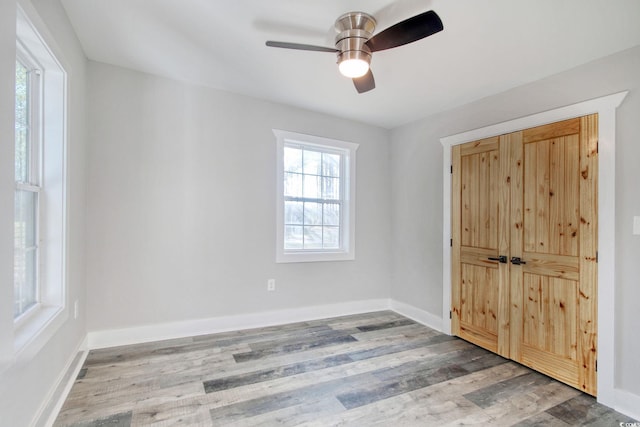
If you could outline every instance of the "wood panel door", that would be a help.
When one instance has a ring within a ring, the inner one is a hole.
[[[512,165],[515,164],[512,174],[520,185],[513,186],[511,194],[512,222],[510,256],[520,258],[522,263],[511,264],[511,358],[590,394],[596,395],[597,312],[597,115],[591,115],[522,131],[522,143],[513,152]]]
[[[538,127],[490,139],[462,145],[453,149],[452,254],[452,329],[454,334],[535,369],[592,395],[596,395],[597,312],[597,114]],[[481,147],[491,147],[491,161],[482,160]],[[506,257],[507,263],[488,259]],[[495,165],[499,172],[486,172]],[[497,317],[489,322],[486,314]]]
[[[507,254],[509,242],[508,214],[509,196],[508,187],[502,186],[509,172],[507,145],[502,143],[498,136],[453,147],[453,190],[455,195],[452,207],[457,216],[453,223],[453,234],[452,239],[453,281],[459,285],[453,287],[452,327],[455,334],[486,349],[508,357],[509,347],[508,320],[509,316],[508,301],[509,290],[508,265],[504,257],[500,263],[500,254]]]

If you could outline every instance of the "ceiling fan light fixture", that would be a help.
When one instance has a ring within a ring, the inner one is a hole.
[[[351,78],[356,78],[364,76],[368,72],[370,67],[371,55],[363,51],[348,51],[338,55],[338,65],[340,73],[346,77]]]
[[[335,28],[337,33],[336,38],[336,48],[339,52],[338,53],[337,61],[340,73],[346,77],[351,78],[358,78],[368,74],[371,57],[371,51],[366,45],[367,40],[371,37],[376,25],[376,21],[372,16],[362,12],[349,12],[339,17],[336,21]]]
[[[352,78],[356,78],[364,76],[368,72],[369,68],[369,63],[362,59],[347,59],[340,62],[339,67],[340,73],[346,77]]]

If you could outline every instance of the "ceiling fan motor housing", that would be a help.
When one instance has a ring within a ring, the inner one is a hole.
[[[370,63],[371,59],[371,50],[365,43],[371,38],[376,25],[375,19],[370,15],[363,12],[351,12],[341,15],[336,21],[335,28],[338,33],[335,39],[335,46],[338,51],[337,56],[337,62],[340,63],[343,61],[351,59],[360,59]]]

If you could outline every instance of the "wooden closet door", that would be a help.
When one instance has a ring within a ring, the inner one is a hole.
[[[511,175],[515,182],[511,189],[512,224],[510,249],[511,307],[511,358],[590,394],[596,395],[597,267],[597,114],[538,127],[522,131],[521,141],[513,146],[511,163],[512,171]]]
[[[597,115],[591,115],[473,142],[454,147],[452,153],[452,328],[453,334],[546,374],[592,395],[596,395],[597,312]]]
[[[508,306],[508,266],[506,258],[509,241],[508,212],[504,207],[509,205],[509,190],[504,186],[509,170],[506,160],[508,145],[501,144],[499,136],[458,146],[453,148],[453,222],[452,256],[453,268],[452,323],[453,333],[488,350],[507,356],[509,351]],[[500,263],[500,256],[504,257]]]

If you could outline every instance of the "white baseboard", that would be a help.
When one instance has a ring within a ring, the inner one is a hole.
[[[406,317],[440,332],[442,332],[442,318],[408,304],[390,299],[390,309]]]
[[[390,309],[390,301],[386,299],[373,299],[371,300],[357,301],[274,311],[182,321],[140,326],[121,329],[94,331],[88,333],[88,349],[94,349],[156,341],[215,333],[271,326],[304,321]]]
[[[636,420],[640,420],[640,396],[621,389],[614,389],[615,399],[615,405],[613,409]]]
[[[86,350],[86,336],[85,339],[80,343],[67,362],[53,386],[50,390],[48,395],[34,417],[31,426],[53,426],[54,422],[72,387],[78,374],[84,363],[88,353]]]

